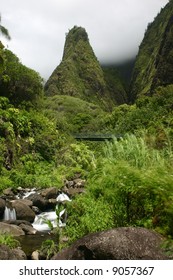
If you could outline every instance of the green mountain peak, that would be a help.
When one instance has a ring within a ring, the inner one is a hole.
[[[45,86],[45,90],[46,94],[50,96],[57,95],[67,95],[75,97],[80,98],[88,102],[96,103],[97,104],[104,108],[109,109],[116,104],[116,98],[114,92],[113,94],[109,91],[105,77],[105,74],[90,44],[87,33],[85,29],[81,27],[74,26],[68,33],[66,37],[63,56],[62,61],[58,67],[54,71],[48,80]]]

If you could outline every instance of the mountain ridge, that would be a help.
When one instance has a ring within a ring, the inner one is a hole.
[[[148,24],[148,26],[143,39],[139,47],[139,50],[136,59],[134,67],[133,72],[130,89],[130,100],[133,102],[140,97],[147,95],[152,95],[158,86],[163,86],[168,85],[173,83],[173,78],[171,77],[168,82],[167,77],[169,71],[167,70],[173,69],[173,61],[168,61],[171,56],[168,59],[168,49],[171,53],[173,49],[172,41],[173,39],[172,31],[173,29],[173,1],[171,0],[165,7],[161,9],[160,13],[157,15],[152,23]]]
[[[107,85],[105,78],[104,72],[89,42],[88,35],[84,28],[80,27],[74,26],[69,32],[66,36],[66,38],[62,60],[61,62],[53,72],[45,85],[45,89],[46,95],[68,95],[81,98],[86,101],[100,104],[100,106],[109,109],[117,104],[117,95],[121,95],[121,92],[110,92]],[[122,101],[124,98],[125,90],[122,94]]]

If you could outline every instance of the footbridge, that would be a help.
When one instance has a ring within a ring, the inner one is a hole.
[[[122,135],[108,134],[73,134],[73,136],[76,140],[87,141],[102,141],[111,140],[115,138],[119,140],[121,137],[122,139]]]

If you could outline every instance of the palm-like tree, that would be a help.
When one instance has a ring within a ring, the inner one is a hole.
[[[6,39],[10,40],[11,38],[8,31],[5,27],[1,25],[1,14],[0,17],[0,32]]]

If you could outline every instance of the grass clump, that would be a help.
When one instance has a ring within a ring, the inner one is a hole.
[[[0,245],[6,245],[10,248],[12,249],[16,248],[20,246],[20,242],[13,237],[12,235],[8,234],[0,234]]]

